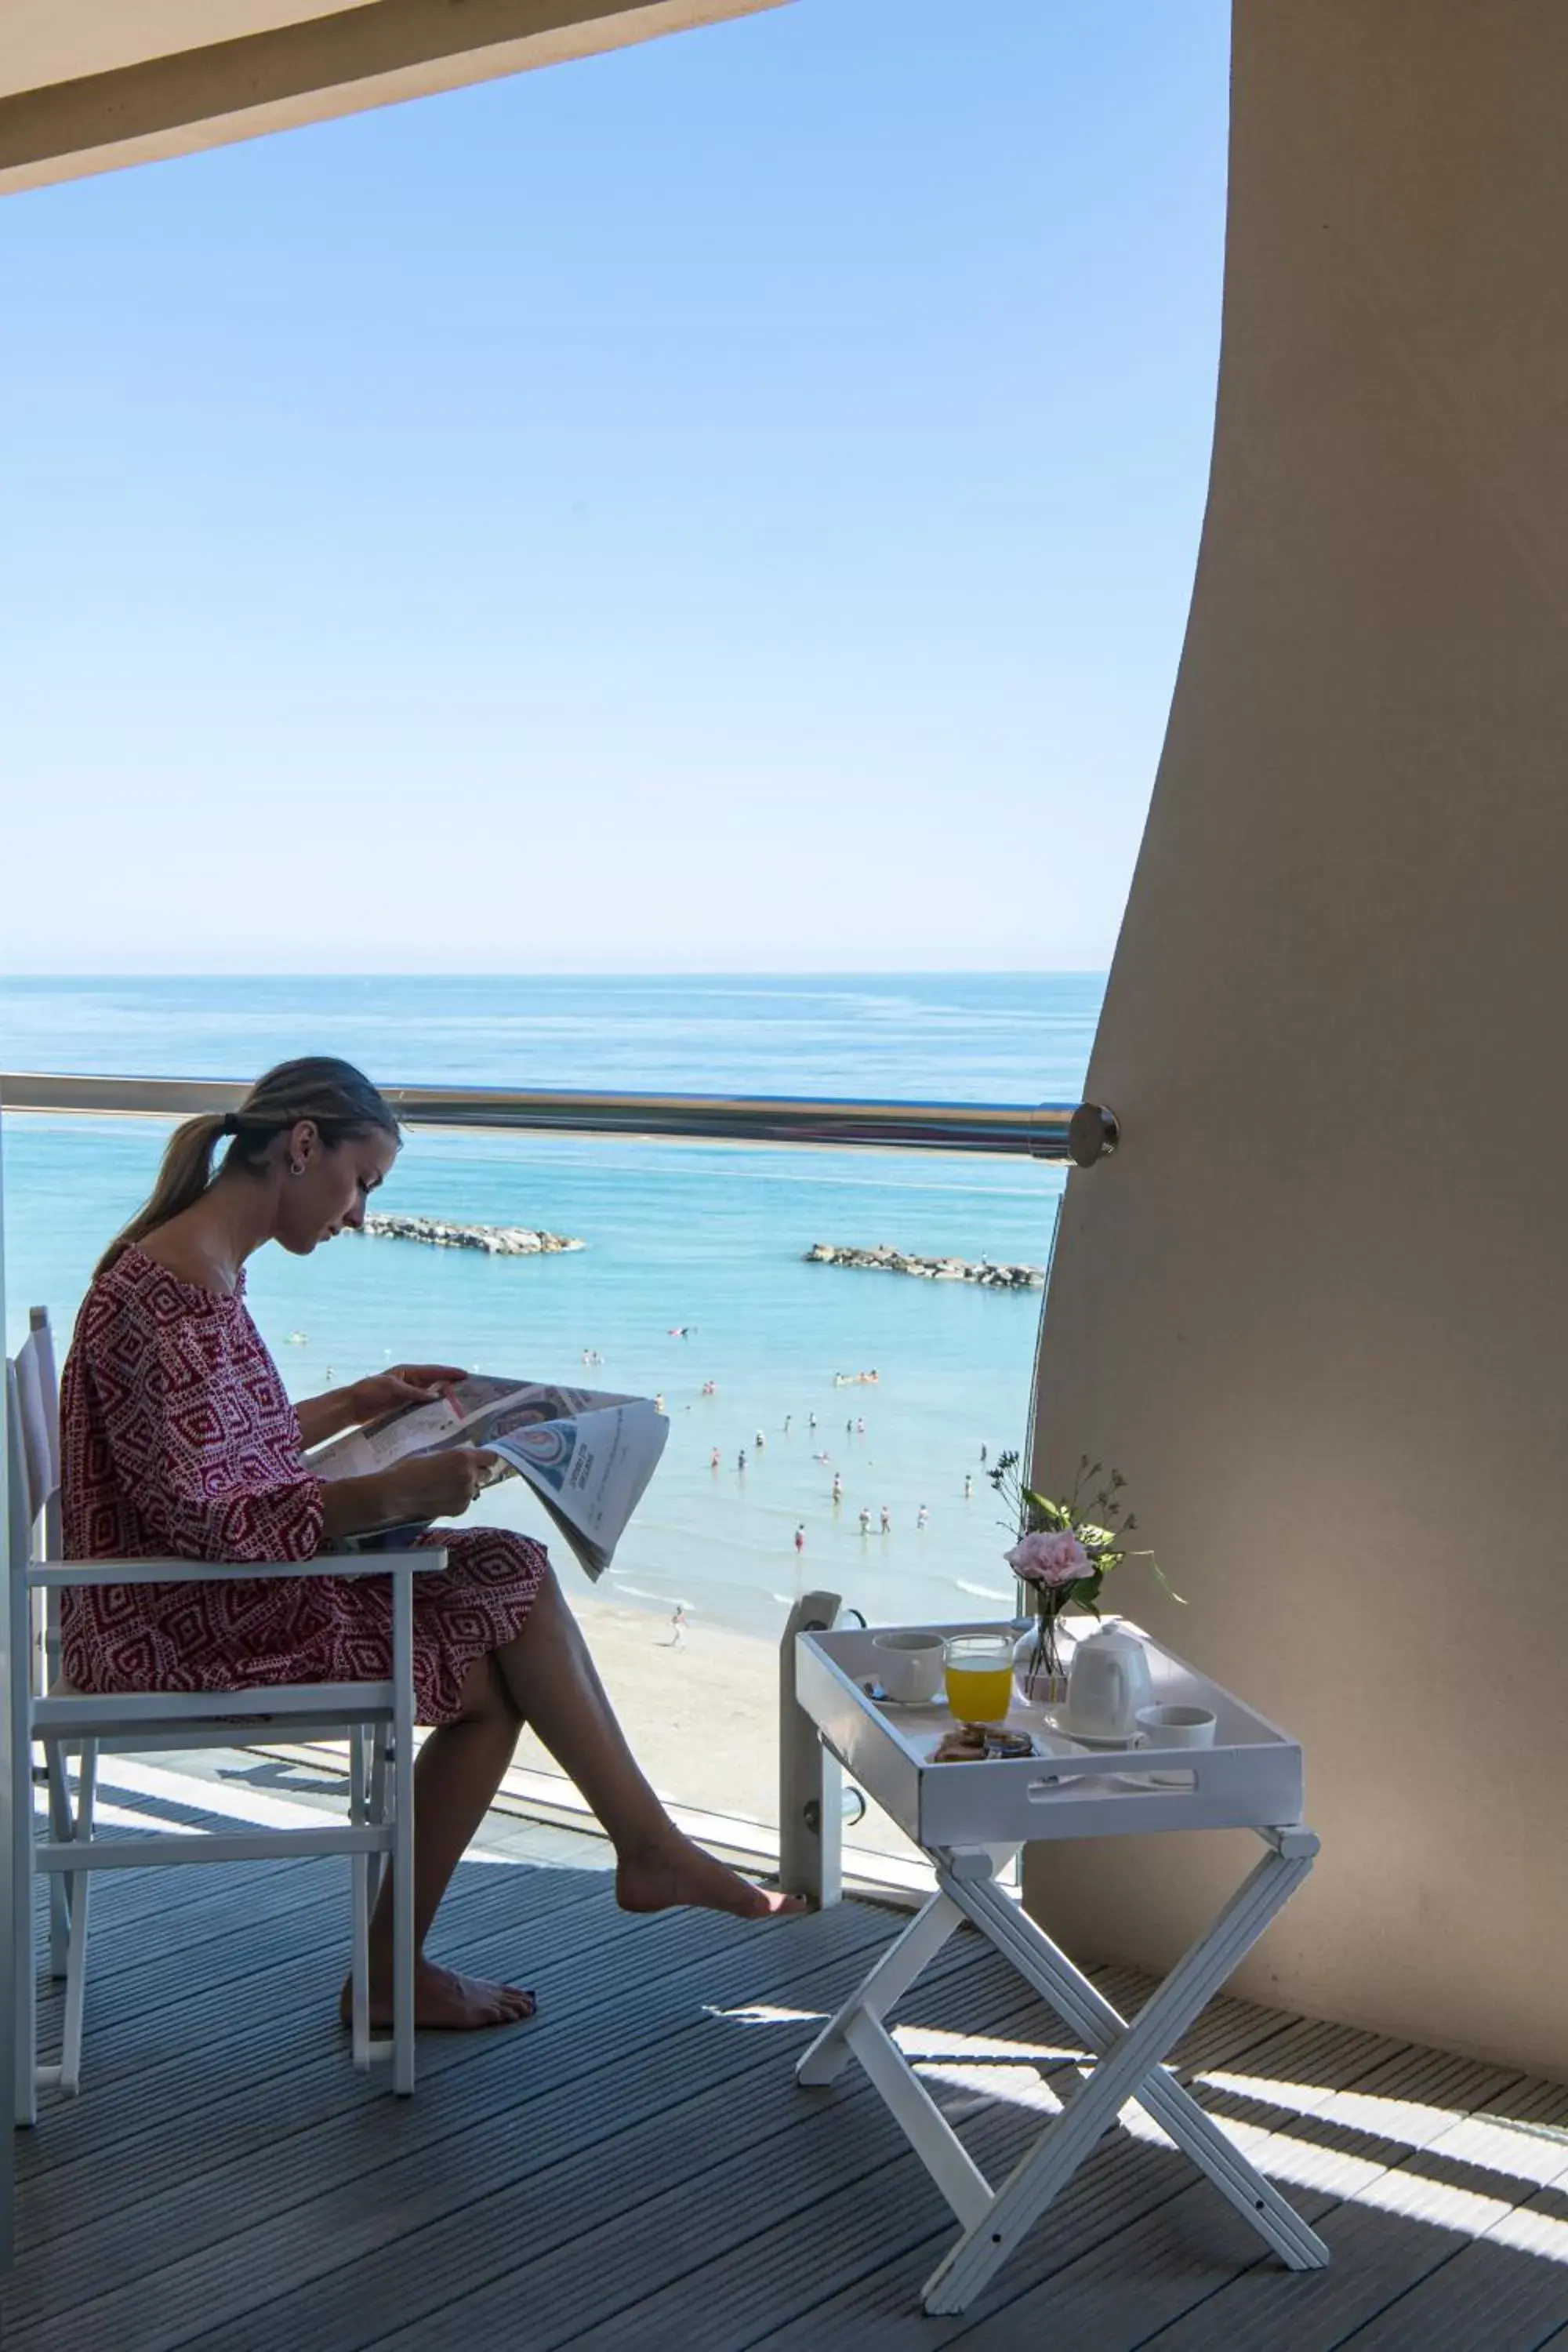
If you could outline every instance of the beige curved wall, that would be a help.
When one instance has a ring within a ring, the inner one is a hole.
[[[1237,1981],[1258,1997],[1568,2075],[1568,6],[1541,0],[1239,0],[1226,315],[1214,475],[1189,629],[1157,785],[1089,1085],[1125,1122],[1121,1156],[1072,1180],[1047,1315],[1038,1412],[1046,1471],[1059,1477],[1084,1446],[1121,1463],[1188,1608],[1180,1612],[1129,1584],[1122,1603],[1306,1740],[1310,1819],[1325,1841],[1320,1869]],[[1164,1960],[1213,1910],[1251,1842],[1168,1838],[1030,1855],[1029,1900],[1088,1954]]]

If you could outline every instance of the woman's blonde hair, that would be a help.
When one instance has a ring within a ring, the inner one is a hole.
[[[379,1131],[401,1141],[397,1120],[379,1090],[353,1066],[333,1057],[310,1056],[281,1063],[258,1080],[235,1112],[199,1114],[182,1122],[169,1139],[152,1195],[114,1240],[95,1269],[95,1278],[111,1267],[125,1250],[195,1203],[231,1163],[258,1175],[264,1171],[267,1153],[275,1138],[304,1119],[314,1123],[324,1145],[332,1149],[347,1139]],[[224,1138],[231,1139],[218,1171],[213,1167],[214,1153]]]

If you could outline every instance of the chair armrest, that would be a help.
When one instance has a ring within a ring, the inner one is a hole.
[[[189,1559],[29,1563],[24,1572],[28,1588],[54,1590],[107,1584],[173,1584],[211,1580],[226,1575],[259,1579],[297,1579],[326,1575],[340,1577],[387,1576],[405,1568],[416,1574],[445,1570],[447,1556],[442,1549],[420,1547],[390,1553],[345,1555],[323,1554],[301,1562],[194,1562]]]

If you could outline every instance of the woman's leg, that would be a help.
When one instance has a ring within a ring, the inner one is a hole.
[[[580,1631],[552,1571],[546,1570],[522,1631],[494,1654],[514,1706],[582,1791],[617,1849],[617,1899],[627,1909],[648,1911],[693,1904],[753,1918],[805,1908],[799,1898],[767,1893],[719,1863],[678,1831],[633,1757]]]
[[[434,1730],[423,1744],[416,1767],[415,1927],[416,1954],[416,2022],[424,2027],[466,2028],[512,2022],[533,2013],[533,1996],[520,1988],[480,1981],[438,1967],[423,1957],[425,1938],[456,1866],[480,1824],[512,1755],[522,1725],[493,1657],[479,1659],[465,1683],[462,1714]],[[390,1873],[386,1874],[369,1927],[372,2017],[378,2024],[390,2022],[393,1949]],[[349,1988],[344,1987],[343,2015],[348,2017]]]

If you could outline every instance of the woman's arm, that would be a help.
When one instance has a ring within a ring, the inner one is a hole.
[[[359,1426],[368,1417],[359,1404],[359,1383],[355,1383],[295,1402],[302,1445],[308,1451],[347,1430]]]
[[[429,1519],[467,1510],[479,1490],[497,1457],[482,1450],[464,1447],[407,1459],[379,1473],[321,1483],[324,1534],[329,1539],[419,1519]]]
[[[447,1387],[466,1377],[461,1367],[407,1363],[300,1402],[295,1407],[303,1445],[307,1451],[342,1433],[405,1405],[435,1402]]]

